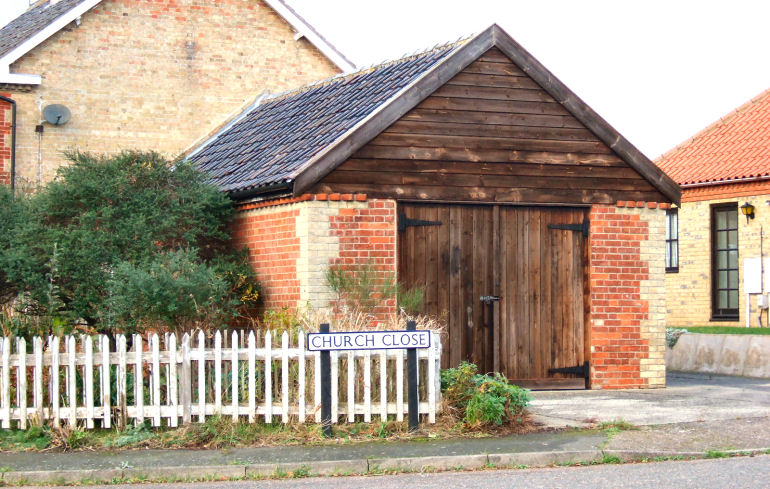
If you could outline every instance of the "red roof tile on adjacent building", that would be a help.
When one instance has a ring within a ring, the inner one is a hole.
[[[770,176],[770,89],[769,89],[659,158],[654,162],[680,185],[728,183],[737,180],[749,180]]]

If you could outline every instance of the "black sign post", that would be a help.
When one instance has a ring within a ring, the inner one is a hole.
[[[419,427],[419,408],[418,399],[417,376],[417,348],[409,348],[407,351],[407,364],[408,386],[408,424],[409,432],[417,431]],[[407,321],[407,331],[416,331],[416,321]]]
[[[321,418],[323,437],[332,437],[331,402],[331,372],[330,351],[326,350],[320,352],[321,382]],[[329,323],[320,324],[320,334],[329,333]]]

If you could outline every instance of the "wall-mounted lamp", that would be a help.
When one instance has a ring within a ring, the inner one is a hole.
[[[755,207],[749,203],[747,201],[746,203],[740,207],[742,214],[746,216],[747,222],[748,225],[749,219],[754,219],[755,215]]]

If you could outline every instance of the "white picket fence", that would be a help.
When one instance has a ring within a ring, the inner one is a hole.
[[[293,417],[301,423],[311,420],[320,423],[320,353],[306,351],[304,333],[277,335],[265,333],[260,342],[260,332],[234,332],[228,338],[217,332],[212,339],[199,332],[195,335],[185,334],[179,343],[173,334],[165,335],[163,349],[157,333],[147,338],[133,334],[130,350],[125,335],[117,335],[113,346],[107,336],[78,336],[33,338],[31,355],[23,338],[0,338],[1,365],[0,388],[0,427],[10,428],[15,420],[17,428],[24,429],[32,423],[48,422],[58,427],[64,423],[74,426],[83,421],[86,429],[150,421],[153,426],[177,426],[181,423],[204,422],[207,416],[219,415],[269,423],[277,419],[286,424]],[[371,421],[373,416],[385,421],[391,415],[401,422],[408,410],[405,388],[405,350],[331,352],[332,422]],[[418,350],[421,384],[419,410],[434,424],[440,395],[440,337],[434,333],[431,348]],[[273,344],[274,339],[280,338],[280,346]],[[346,389],[340,389],[342,375]]]

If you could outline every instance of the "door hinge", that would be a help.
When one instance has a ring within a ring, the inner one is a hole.
[[[588,379],[590,374],[589,362],[585,361],[582,365],[572,366],[574,367],[552,368],[548,370],[549,374],[559,373],[566,374],[576,374]]]
[[[403,213],[399,213],[398,218],[397,226],[398,232],[404,232],[407,227],[426,226],[439,226],[443,224],[441,221],[436,221],[422,220],[409,218]]]
[[[548,224],[548,228],[551,229],[569,230],[573,231],[582,232],[584,237],[588,237],[589,233],[590,222],[587,218],[582,223],[566,224]]]

